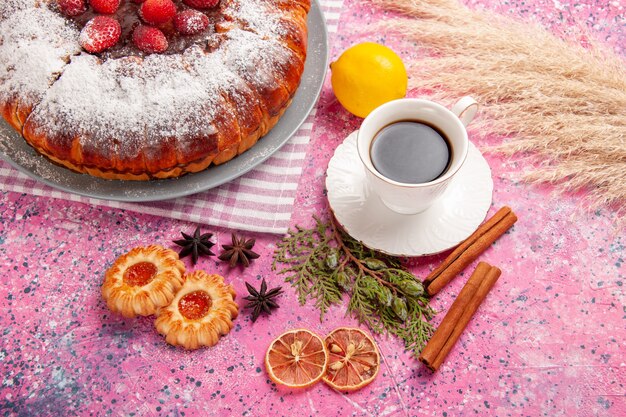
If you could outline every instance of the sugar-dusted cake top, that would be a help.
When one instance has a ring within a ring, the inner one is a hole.
[[[114,178],[170,177],[203,169],[214,160],[224,162],[251,146],[275,124],[290,102],[303,74],[306,52],[306,20],[310,0],[3,0],[0,7],[0,111],[32,146],[55,161],[76,170]]]
[[[204,12],[211,23],[200,35],[179,36],[172,31],[168,36],[171,49],[162,54],[147,54],[134,46],[129,36],[138,19],[136,12],[138,5],[130,0],[123,1],[115,14],[109,15],[121,21],[125,37],[114,47],[99,54],[92,54],[81,48],[79,41],[82,26],[96,14],[92,9],[77,17],[62,16],[55,1],[21,0],[4,0],[1,6],[0,41],[0,102],[19,96],[23,105],[36,106],[29,119],[35,126],[50,135],[81,136],[85,147],[120,147],[119,142],[132,142],[136,136],[136,144],[123,146],[125,153],[137,152],[140,147],[158,147],[163,135],[182,142],[188,137],[212,134],[216,128],[213,120],[222,112],[245,113],[255,106],[263,105],[259,93],[277,88],[295,61],[301,63],[302,59],[289,47],[288,38],[298,27],[284,11],[286,0],[222,0],[216,8]],[[175,2],[181,9],[186,6],[181,2]],[[193,146],[189,142],[179,146]]]

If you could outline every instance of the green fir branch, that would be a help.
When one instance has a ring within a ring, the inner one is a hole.
[[[380,334],[392,334],[403,340],[406,349],[417,357],[435,330],[429,322],[434,314],[421,282],[402,266],[400,259],[383,254],[368,248],[344,232],[333,219],[326,221],[314,216],[315,225],[309,229],[298,226],[277,244],[272,267],[280,273],[285,275],[285,281],[291,284],[296,290],[300,304],[304,304],[310,299],[319,310],[321,321],[331,305],[339,303],[343,292],[349,296],[346,313],[369,327],[372,332]]]
[[[315,216],[316,225],[311,229],[304,229],[296,225],[296,231],[290,231],[289,237],[278,243],[275,253],[272,268],[277,270],[277,263],[290,265],[279,272],[286,275],[285,280],[296,288],[300,304],[304,304],[309,298],[314,300],[314,305],[321,311],[321,318],[326,313],[331,305],[341,300],[341,291],[332,275],[325,272],[324,276],[318,272],[322,270],[327,271],[327,260],[331,252],[330,242],[333,238],[327,232],[329,224],[322,221]]]

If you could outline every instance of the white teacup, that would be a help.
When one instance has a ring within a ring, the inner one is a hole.
[[[366,169],[366,177],[373,192],[377,194],[386,206],[397,213],[406,214],[417,214],[429,208],[436,200],[440,198],[463,164],[467,156],[469,143],[466,127],[474,117],[478,109],[478,103],[472,98],[467,96],[460,99],[450,110],[430,100],[407,98],[390,101],[373,110],[363,121],[357,134],[357,147],[359,156]],[[370,151],[372,142],[380,130],[394,122],[415,120],[433,126],[446,137],[451,148],[451,160],[443,174],[430,182],[420,183],[405,183],[396,181],[386,177],[376,170],[372,161]]]

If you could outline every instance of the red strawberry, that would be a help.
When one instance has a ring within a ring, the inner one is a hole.
[[[208,17],[204,14],[198,11],[192,9],[188,9],[179,13],[178,13],[174,19],[174,25],[178,32],[183,35],[191,35],[199,33],[203,31],[208,27],[209,21]]]
[[[91,6],[95,12],[105,14],[112,14],[116,12],[120,4],[120,0],[89,0]]]
[[[140,25],[134,30],[132,38],[135,45],[142,51],[148,53],[161,53],[168,49],[168,43],[166,38],[162,31],[156,28],[144,25]]]
[[[80,15],[86,11],[86,7],[85,0],[58,0],[58,6],[61,12],[67,16],[71,17]]]
[[[118,21],[111,17],[105,16],[96,16],[87,22],[80,34],[79,41],[81,46],[90,53],[99,53],[115,45],[121,37],[121,27]]]
[[[220,0],[183,0],[183,4],[184,3],[189,6],[198,9],[206,9],[214,7],[218,4]]]
[[[175,15],[177,10],[172,0],[146,0],[141,6],[140,11],[143,18],[148,24],[159,25],[169,22]]]

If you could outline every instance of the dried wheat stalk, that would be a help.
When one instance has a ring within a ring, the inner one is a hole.
[[[617,207],[618,212],[626,213],[626,73],[623,58],[594,43],[586,47],[558,38],[544,29],[490,12],[470,10],[455,0],[370,0],[379,6],[407,17],[384,21],[385,28],[419,44],[428,54],[408,64],[412,87],[431,92],[434,98],[446,102],[464,95],[473,95],[482,105],[483,122],[475,130],[481,134],[507,136],[508,140],[493,149],[508,154],[527,152],[532,163],[524,177],[528,181],[556,183],[563,190],[589,190],[588,200],[594,208],[604,204]]]

